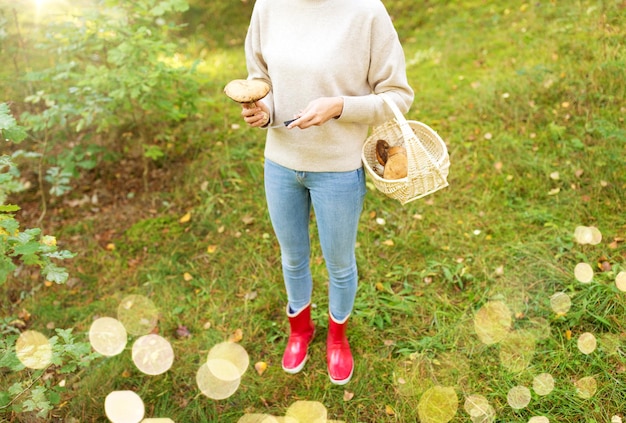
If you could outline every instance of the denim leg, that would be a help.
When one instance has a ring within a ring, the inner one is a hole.
[[[365,193],[365,179],[363,169],[348,172],[311,173],[308,182],[318,227],[320,242],[327,268],[330,282],[329,291],[329,311],[336,320],[341,321],[351,314],[354,304],[358,282],[358,275],[355,254],[355,247],[359,220],[362,210]]]
[[[309,191],[301,182],[300,173],[283,167],[266,159],[265,163],[264,178],[266,198],[271,221],[280,246],[283,275],[289,306],[292,312],[297,312],[310,303],[312,290],[312,279],[310,267],[310,244],[309,229],[311,202]]]

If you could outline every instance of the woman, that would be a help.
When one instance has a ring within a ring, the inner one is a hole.
[[[354,362],[346,335],[347,322],[353,308],[358,280],[355,253],[357,228],[365,193],[365,178],[361,160],[361,149],[370,126],[394,117],[377,93],[386,92],[402,112],[407,113],[413,99],[413,92],[407,82],[404,53],[390,18],[380,0],[257,0],[252,15],[245,46],[249,79],[260,79],[270,84],[272,90],[262,101],[243,107],[242,116],[251,127],[268,127],[265,151],[265,189],[270,218],[280,245],[282,267],[288,302],[286,309],[290,325],[290,333],[282,361],[283,370],[295,374],[303,368],[308,356],[308,346],[313,337],[314,327],[311,317],[312,278],[309,264],[310,252],[309,225],[311,206],[315,214],[321,247],[329,275],[329,327],[327,341],[327,364],[331,383],[342,385],[352,378]],[[290,124],[281,123],[295,118]]]

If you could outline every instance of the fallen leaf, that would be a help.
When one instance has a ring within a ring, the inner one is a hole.
[[[19,311],[17,317],[27,322],[28,321],[29,321],[31,317],[31,313],[27,310],[23,308],[22,309],[20,312]]]
[[[383,291],[385,290],[384,286],[381,282],[377,282],[375,286],[377,291]]]
[[[268,366],[266,362],[264,362],[260,361],[260,362],[255,363],[254,367],[256,371],[259,375],[262,375],[266,370]]]
[[[348,401],[349,401],[353,398],[355,394],[352,392],[345,390],[344,391],[343,400],[347,402]]]
[[[207,330],[211,328],[212,327],[212,323],[209,321],[205,323],[204,322],[203,329],[206,330]]]
[[[217,249],[217,245],[209,245],[207,248],[207,253],[211,254],[215,253]]]
[[[395,245],[393,240],[390,239],[385,241],[384,240],[383,245],[389,246],[393,246]]]
[[[190,273],[186,272],[183,275],[183,279],[188,282],[189,280],[190,282],[193,278],[193,277]]]
[[[236,329],[234,333],[230,335],[228,340],[235,343],[240,342],[243,338],[243,333],[242,329],[238,328],[239,329]]]
[[[254,223],[255,221],[254,217],[250,216],[247,215],[242,218],[242,222],[246,225],[250,225]]]
[[[565,336],[567,340],[571,340],[572,336],[572,331],[568,329],[568,330],[565,331]]]
[[[179,223],[184,224],[184,223],[188,223],[191,219],[191,212],[187,212],[186,214],[182,216],[179,220]]]
[[[183,325],[179,325],[176,330],[175,334],[178,339],[190,338],[191,337],[191,333],[187,327]]]
[[[106,250],[110,251],[114,251],[115,249],[116,248],[114,243],[108,243],[105,248]]]
[[[392,416],[394,416],[396,414],[394,409],[389,405],[386,405],[385,407],[385,411],[387,415]]]
[[[258,294],[257,291],[252,291],[250,292],[249,292],[244,295],[244,299],[247,301],[251,301],[257,298]]]
[[[608,272],[612,270],[612,266],[611,266],[610,262],[605,259],[600,259],[600,261],[598,263],[598,268],[603,272]]]
[[[9,322],[8,326],[11,326],[22,331],[27,328],[27,323],[20,319],[16,319],[10,322]]]

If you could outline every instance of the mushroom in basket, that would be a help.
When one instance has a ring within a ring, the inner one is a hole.
[[[384,166],[382,177],[389,180],[400,179],[406,177],[408,173],[408,166],[407,153],[405,148],[401,146],[395,146],[391,147],[387,141],[381,139],[377,141],[376,148],[376,157],[380,165]]]

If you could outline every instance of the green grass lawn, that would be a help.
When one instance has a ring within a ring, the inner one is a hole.
[[[46,287],[33,280],[16,280],[2,288],[2,317],[9,319],[23,309],[30,313],[29,327],[52,336],[51,327],[70,328],[85,342],[90,324],[96,317],[116,315],[120,300],[133,293],[149,297],[159,309],[158,332],[172,342],[176,361],[167,373],[153,377],[141,373],[131,361],[132,336],[125,351],[116,357],[96,359],[91,366],[67,378],[65,396],[51,414],[70,422],[104,422],[104,397],[115,390],[133,390],[145,401],[146,417],[168,417],[177,422],[237,422],[244,414],[263,413],[282,417],[296,401],[317,401],[327,407],[328,419],[349,422],[525,422],[542,415],[554,422],[608,422],[616,415],[626,418],[626,293],[616,288],[615,277],[626,268],[626,130],[623,122],[626,115],[626,4],[622,1],[500,1],[386,1],[405,46],[409,79],[417,95],[407,118],[422,121],[437,130],[449,147],[451,165],[448,189],[405,206],[381,196],[370,184],[358,238],[359,289],[349,331],[356,367],[352,381],[342,388],[331,384],[326,373],[327,275],[313,228],[314,320],[319,328],[305,369],[295,377],[284,373],[280,365],[287,325],[278,247],[266,213],[262,188],[263,132],[243,127],[238,107],[220,93],[229,78],[245,76],[242,45],[210,50],[200,68],[209,100],[194,126],[192,155],[169,164],[167,189],[138,193],[121,207],[94,213],[80,208],[64,223],[62,210],[53,216],[58,241],[79,255],[70,263],[70,285]],[[211,347],[228,339],[239,330],[251,363],[234,395],[218,401],[203,396],[196,384],[196,374]],[[576,226],[596,226],[604,236],[598,245],[581,245],[573,239]],[[517,386],[529,388],[530,402],[514,409],[506,396]],[[589,263],[596,272],[591,283],[578,283],[573,272],[578,263]],[[550,298],[561,291],[571,298],[571,309],[560,314],[552,310]],[[595,336],[598,348],[588,354],[581,353],[577,340],[587,331]],[[480,319],[493,304],[507,307],[486,330]],[[494,415],[469,414],[477,395],[488,401]],[[547,373],[553,377],[555,389],[541,396],[536,376]],[[477,329],[503,335],[487,344],[477,333]],[[27,376],[26,369],[18,374],[0,373],[7,383]],[[31,416],[5,414],[7,421],[38,421]],[[267,362],[267,370],[259,375],[253,367],[256,362]],[[174,336],[180,325],[187,327],[192,336]],[[589,391],[582,385],[592,376],[597,389]],[[190,211],[191,220],[181,223],[180,218]]]

